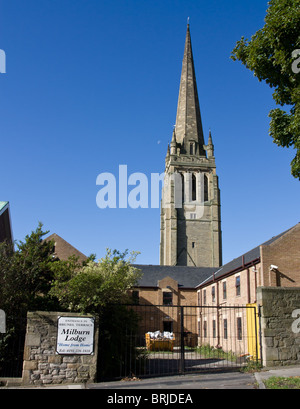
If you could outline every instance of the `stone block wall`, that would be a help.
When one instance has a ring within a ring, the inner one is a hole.
[[[95,382],[96,378],[97,370],[98,340],[98,330],[97,319],[95,322],[94,351],[94,355],[59,355],[56,353],[57,333],[57,326],[58,318],[63,316],[72,317],[83,317],[79,314],[54,312],[29,312],[27,316],[27,329],[25,343],[23,367],[23,385],[44,385],[51,384]],[[88,315],[84,317],[92,317]]]
[[[263,365],[268,367],[300,364],[300,288],[261,287],[257,289],[257,303],[262,306],[261,328],[262,334],[262,349]]]

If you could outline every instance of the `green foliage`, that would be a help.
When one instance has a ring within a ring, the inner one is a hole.
[[[291,169],[292,175],[300,180],[300,73],[296,74],[292,69],[292,65],[294,61],[292,55],[295,50],[300,49],[300,0],[270,0],[264,27],[255,33],[252,37],[250,41],[242,37],[232,52],[231,59],[241,61],[248,69],[252,71],[259,81],[265,81],[270,87],[275,89],[273,97],[277,105],[284,107],[286,109],[277,108],[270,111],[269,116],[271,118],[270,127],[270,134],[277,145],[283,147],[292,147],[296,150],[296,154],[291,164]]]
[[[251,373],[260,372],[263,367],[260,360],[250,359],[249,359],[244,367],[243,367],[239,370],[244,373]]]
[[[53,243],[43,239],[47,232],[42,231],[42,225],[40,222],[38,228],[29,235],[26,236],[24,242],[16,243],[16,251],[11,244],[5,242],[0,244],[0,308],[4,310],[6,314],[6,333],[0,336],[0,376],[8,370],[13,376],[20,376],[20,372],[21,368],[20,363],[23,357],[20,353],[25,338],[26,324],[26,315],[28,310],[42,310],[57,309],[58,305],[57,300],[50,296],[49,292],[53,275],[51,267],[54,262],[53,253]]]
[[[108,304],[114,303],[118,304],[127,301],[127,292],[136,282],[140,276],[140,272],[131,265],[138,253],[132,252],[128,257],[128,251],[122,252],[108,250],[104,258],[95,263],[95,254],[91,256],[81,264],[74,255],[67,260],[60,260],[56,258],[53,252],[55,242],[44,240],[44,236],[49,233],[44,231],[40,222],[38,228],[25,238],[24,242],[16,243],[16,251],[9,243],[0,243],[0,308],[5,311],[7,318],[7,333],[0,336],[0,376],[7,367],[14,368],[22,357],[18,356],[21,344],[24,340],[26,327],[26,312],[32,310],[53,311],[71,310],[85,313],[89,312],[99,315],[101,319],[101,330],[105,336],[103,341],[110,352],[102,363],[105,371],[114,372],[122,362],[122,355],[135,361],[138,353],[126,334],[132,334],[137,331],[138,319],[134,313],[126,310],[124,306],[118,305],[118,311],[109,309]],[[122,348],[116,343],[122,338]]]
[[[25,238],[24,242],[16,243],[16,250],[8,243],[0,243],[0,307],[10,316],[25,316],[28,310],[69,310],[83,312],[99,312],[99,309],[110,303],[119,303],[126,300],[127,292],[136,282],[141,273],[131,265],[138,253],[132,252],[128,257],[128,251],[123,252],[107,250],[105,257],[95,264],[95,255],[91,255],[85,262],[80,263],[75,255],[66,260],[58,260],[53,253],[54,242],[44,240],[44,236],[50,232],[43,231],[43,225],[39,223],[38,228]]]
[[[300,377],[271,377],[263,382],[265,383],[267,389],[300,389]]]
[[[137,333],[138,329],[138,318],[136,314],[121,304],[129,300],[127,293],[136,283],[140,275],[140,271],[131,265],[135,260],[137,253],[133,252],[128,257],[128,250],[123,253],[116,250],[112,251],[108,249],[106,256],[96,263],[92,259],[81,268],[72,258],[58,266],[54,264],[55,277],[50,293],[59,299],[60,304],[65,308],[74,311],[97,314],[99,318],[99,351],[106,351],[99,354],[98,371],[98,376],[103,379],[107,377],[118,377],[123,369],[129,365],[133,368],[138,360],[140,353],[132,341]]]
[[[131,376],[138,375],[143,371],[147,356],[143,348],[138,348],[139,342],[138,330],[140,319],[136,312],[124,305],[107,305],[101,312],[99,323],[99,351],[106,351],[98,355],[98,374],[99,380],[118,378],[125,376]]]
[[[16,244],[16,251],[9,243],[0,243],[0,308],[4,310],[8,316],[21,316],[26,315],[27,310],[36,310],[40,309],[45,310],[49,309],[57,305],[56,300],[49,296],[49,292],[53,275],[51,267],[54,261],[53,256],[53,243],[50,241],[46,241],[42,238],[49,232],[42,231],[42,224],[40,222],[38,228],[29,235],[25,236],[25,241]]]
[[[196,347],[194,350],[202,355],[206,358],[210,358],[225,359],[229,361],[236,362],[238,358],[232,351],[225,352],[220,348],[216,348],[208,344],[203,344],[203,345]]]
[[[63,269],[59,268],[56,272],[55,277],[50,293],[54,296],[58,298],[63,307],[73,311],[88,312],[97,312],[109,303],[118,303],[127,301],[127,291],[135,285],[140,275],[140,271],[131,265],[134,261],[138,253],[132,252],[127,259],[128,251],[121,253],[116,250],[112,251],[107,248],[107,255],[97,263],[90,261],[82,268],[76,268],[67,261]]]

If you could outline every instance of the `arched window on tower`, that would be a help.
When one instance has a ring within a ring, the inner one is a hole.
[[[194,143],[190,143],[190,155],[194,155],[195,154],[194,147]]]
[[[208,184],[208,178],[206,174],[204,176],[204,200],[206,203],[209,199]]]
[[[192,201],[195,201],[197,197],[197,190],[196,185],[197,187],[196,178],[195,174],[193,174],[192,177]]]
[[[185,189],[184,178],[184,174],[181,173],[181,179],[182,195],[182,205],[185,201]]]

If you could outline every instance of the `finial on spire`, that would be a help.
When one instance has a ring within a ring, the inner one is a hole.
[[[189,27],[189,22],[190,18],[189,16],[187,19],[187,24]]]

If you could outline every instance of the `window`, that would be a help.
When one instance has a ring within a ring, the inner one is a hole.
[[[163,324],[163,331],[166,332],[173,332],[173,321],[164,321]]]
[[[190,149],[190,155],[194,155],[194,143],[190,143],[190,147],[189,145]]]
[[[213,286],[211,291],[212,297],[212,302],[215,302],[215,286]]]
[[[228,327],[227,318],[225,318],[223,322],[224,326],[224,339],[227,339],[228,337]]]
[[[203,337],[206,338],[207,338],[207,322],[208,321],[204,320],[203,325]]]
[[[223,281],[223,300],[226,300],[227,298],[227,288],[226,281]]]
[[[196,185],[196,177],[193,173],[192,178],[192,201],[196,201],[196,190],[197,192]]]
[[[185,201],[185,185],[184,180],[184,176],[181,172],[181,179],[182,195],[182,203],[186,202]]]
[[[139,291],[133,291],[132,294],[132,298],[133,304],[138,305],[139,303]]]
[[[216,322],[215,318],[212,322],[213,330],[213,338],[216,338]]]
[[[206,305],[206,290],[203,290],[203,304]]]
[[[206,203],[209,199],[208,190],[208,179],[207,175],[204,175],[204,200]]]
[[[236,276],[236,284],[235,282],[236,290],[236,296],[240,296],[241,294],[240,278],[240,276]]]
[[[190,219],[196,219],[196,213],[190,213]]]
[[[192,242],[192,248],[195,248],[195,242]]]
[[[242,319],[241,317],[237,317],[237,338],[238,340],[242,340]]]
[[[164,291],[163,294],[163,305],[172,305],[173,303],[173,293],[169,291]]]

